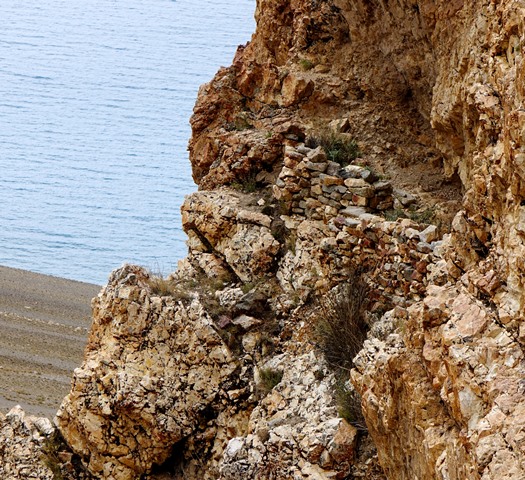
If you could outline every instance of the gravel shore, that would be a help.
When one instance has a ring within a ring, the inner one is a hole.
[[[99,286],[0,266],[0,412],[5,413],[17,404],[21,405],[27,413],[52,418],[56,412],[63,398],[69,391],[72,372],[81,363],[91,321],[91,300],[101,290]]]

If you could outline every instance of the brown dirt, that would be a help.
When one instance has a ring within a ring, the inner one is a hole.
[[[54,417],[63,397],[68,393],[73,369],[80,365],[91,321],[90,299],[98,294],[100,286],[63,279],[0,266],[0,410],[4,413],[17,404],[21,405],[27,413],[42,416]]]

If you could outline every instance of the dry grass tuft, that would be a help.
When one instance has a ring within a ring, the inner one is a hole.
[[[329,160],[339,163],[343,167],[352,163],[361,154],[356,140],[345,134],[335,132],[328,127],[324,127],[316,133],[310,135],[306,140],[306,147],[313,148],[320,146],[324,149]]]
[[[316,322],[314,335],[316,342],[330,366],[334,369],[350,370],[353,366],[353,359],[361,349],[366,338],[369,327],[366,317],[366,309],[368,297],[368,287],[362,278],[358,274],[353,274],[350,281],[329,294],[320,302],[320,316]]]
[[[360,430],[365,431],[367,427],[362,413],[360,397],[348,381],[349,371],[354,365],[354,358],[362,348],[368,332],[369,326],[366,316],[369,290],[367,284],[359,274],[353,273],[350,277],[348,282],[331,292],[320,301],[320,314],[314,327],[314,339],[318,347],[322,352],[326,360],[335,374],[336,380],[333,393],[339,416],[343,418]]]
[[[151,292],[154,296],[167,297],[171,297],[177,300],[183,301],[187,301],[191,300],[191,292],[196,286],[196,282],[190,282],[192,281],[185,282],[168,278],[165,278],[161,275],[150,274],[149,283]]]
[[[268,394],[275,386],[279,384],[282,379],[283,375],[283,371],[270,368],[263,368],[259,370],[259,378],[258,389],[261,394],[264,395]]]

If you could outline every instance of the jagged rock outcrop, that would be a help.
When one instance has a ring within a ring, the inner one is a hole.
[[[212,81],[201,88],[192,120],[191,161],[199,191],[188,197],[181,209],[190,252],[175,274],[160,282],[141,268],[127,266],[115,272],[94,304],[94,321],[83,365],[75,373],[72,390],[58,413],[57,424],[65,439],[95,477],[108,479],[165,478],[234,479],[317,478],[465,479],[525,479],[523,373],[524,241],[525,118],[524,1],[366,0],[257,0],[257,30],[250,43],[239,49],[230,68],[221,69]],[[367,286],[369,334],[349,373],[335,370],[320,357],[315,330],[326,314],[318,304],[358,276]],[[360,397],[368,435],[339,417],[334,385],[351,381]],[[333,152],[318,139],[327,133],[343,143],[358,140],[353,156],[337,163]],[[278,380],[261,389],[264,370]]]
[[[274,106],[277,120],[292,114],[295,132],[285,132],[291,140],[312,128],[312,110],[325,121],[344,118],[335,125],[355,135],[363,146],[365,160],[389,173],[395,183],[417,183],[417,162],[432,172],[433,166],[443,164],[442,181],[459,177],[464,191],[463,210],[458,213],[442,249],[443,257],[430,261],[425,300],[409,307],[406,322],[391,326],[392,334],[366,343],[353,378],[362,395],[364,412],[386,474],[391,478],[523,478],[523,451],[514,438],[520,438],[522,327],[523,297],[522,173],[523,141],[523,58],[525,6],[524,1],[480,2],[410,1],[393,2],[360,1],[315,2],[258,2],[259,26],[267,32],[241,51],[229,72],[231,88],[244,95],[243,106],[251,112],[254,128],[271,128],[267,105]],[[452,189],[441,183],[439,187],[411,185],[421,198],[445,206]],[[300,175],[285,168],[277,176],[292,195],[304,188]],[[197,125],[193,144],[215,137],[208,132],[202,136]],[[311,203],[304,202],[292,213],[309,215]],[[255,67],[259,59],[272,65],[265,73]],[[345,241],[324,242],[339,253]],[[393,147],[389,136],[396,130],[397,136]],[[283,38],[282,49],[275,40],[276,34]],[[280,25],[270,30],[270,18]],[[221,132],[217,118],[211,126]],[[200,109],[209,100],[214,101],[202,96]],[[319,217],[330,224],[322,210]],[[314,28],[319,36],[308,36]],[[280,197],[292,201],[291,195]]]
[[[246,436],[232,438],[228,443],[220,470],[220,480],[235,480],[241,478],[345,478],[356,455],[358,430],[338,416],[333,400],[333,395],[329,387],[334,382],[321,359],[312,352],[290,358],[286,353],[273,358],[262,368],[282,371],[283,377],[271,392],[263,398],[250,417],[249,430]]]
[[[99,478],[132,479],[150,471],[154,464],[162,464],[172,453],[173,447],[180,441],[204,428],[209,420],[216,417],[223,403],[242,388],[241,366],[225,345],[197,298],[187,303],[172,297],[162,297],[154,294],[147,271],[137,267],[126,266],[113,273],[107,285],[93,303],[93,324],[83,365],[75,371],[72,389],[57,415],[58,426],[73,450],[83,457],[88,469]]]
[[[0,474],[2,479],[9,480],[24,480],[28,479],[51,480],[55,477],[53,472],[43,461],[44,454],[43,450],[46,442],[54,431],[54,427],[48,419],[26,415],[18,405],[12,409],[7,415],[0,414]]]

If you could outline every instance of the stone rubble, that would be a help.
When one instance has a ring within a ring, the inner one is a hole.
[[[307,478],[326,479],[347,478],[351,464],[356,455],[357,429],[338,416],[333,400],[330,384],[336,380],[322,367],[323,361],[313,353],[290,358],[285,354],[274,357],[260,368],[270,368],[283,371],[282,379],[259,403],[251,415],[247,435],[233,438],[229,441],[220,470],[220,480],[232,480],[242,478],[257,478],[261,479],[278,478],[302,479]]]
[[[73,386],[56,417],[61,433],[95,478],[121,480],[270,478],[319,479],[342,478],[446,480],[470,478],[484,480],[525,479],[523,353],[525,214],[524,86],[525,4],[523,0],[479,2],[408,0],[393,2],[349,1],[257,0],[257,31],[248,45],[239,48],[231,67],[221,69],[212,81],[201,88],[191,122],[193,133],[189,148],[198,191],[187,198],[182,208],[184,230],[188,233],[188,256],[168,279],[174,290],[160,294],[150,273],[129,265],[117,270],[94,303],[94,321],[84,363],[75,372]],[[337,415],[334,396],[334,373],[327,370],[311,335],[319,316],[318,301],[359,274],[369,287],[369,335],[348,376],[359,395],[369,434],[361,433]],[[36,470],[39,442],[17,413],[12,419],[2,419],[1,468]],[[330,160],[323,148],[312,148],[306,138],[327,127],[343,138],[357,140],[362,157],[344,166]],[[263,369],[282,372],[282,379],[267,391],[260,390]]]
[[[0,414],[0,477],[4,480],[53,480],[54,476],[52,471],[45,465],[42,456],[44,443],[54,431],[54,427],[48,419],[35,417],[26,415],[20,406],[16,406],[6,415]]]

